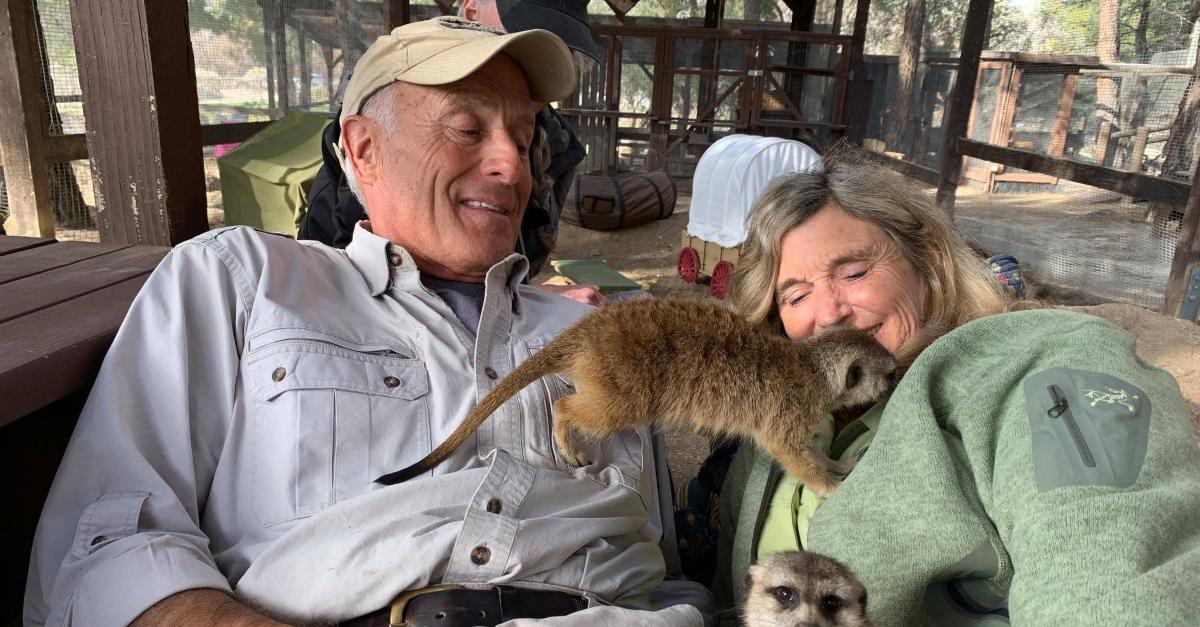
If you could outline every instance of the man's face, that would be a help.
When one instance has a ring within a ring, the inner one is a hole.
[[[377,123],[369,122],[371,145],[358,156],[360,182],[373,232],[407,248],[422,271],[446,279],[481,281],[490,267],[513,251],[532,184],[527,152],[534,133],[534,116],[540,105],[532,100],[522,70],[509,56],[500,54],[470,76],[454,84],[434,87],[403,84],[381,96],[396,98],[397,125],[391,135]]]

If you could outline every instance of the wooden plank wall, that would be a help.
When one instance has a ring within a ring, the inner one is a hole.
[[[109,243],[138,243],[173,246],[208,229],[199,112],[186,0],[71,0],[72,23],[80,72],[88,145],[95,181],[104,203],[96,215],[102,241]]]

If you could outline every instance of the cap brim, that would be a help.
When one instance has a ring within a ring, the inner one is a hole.
[[[435,55],[409,68],[394,78],[400,81],[423,85],[444,85],[463,79],[472,74],[501,52],[506,53],[516,61],[521,68],[529,85],[530,97],[537,102],[554,102],[565,99],[575,90],[577,82],[576,70],[570,51],[558,37],[546,30],[530,30],[501,36],[475,39]]]
[[[535,29],[546,30],[559,36],[569,48],[581,52],[599,63],[603,51],[595,41],[587,24],[559,10],[528,2],[508,2],[504,0],[498,0],[500,10],[500,19],[506,31],[511,33]]]

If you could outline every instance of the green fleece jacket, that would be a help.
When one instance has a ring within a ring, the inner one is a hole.
[[[808,533],[809,549],[842,561],[857,573],[867,588],[869,615],[880,625],[1117,625],[1200,625],[1200,454],[1184,400],[1173,377],[1137,359],[1132,335],[1096,317],[1067,311],[1041,310],[993,316],[964,325],[935,342],[915,362],[890,398],[868,452],[839,490],[817,510]],[[721,539],[714,591],[724,607],[742,602],[744,578],[779,471],[766,455],[747,445],[733,462],[721,498]]]

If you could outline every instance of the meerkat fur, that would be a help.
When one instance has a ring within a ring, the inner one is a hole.
[[[551,373],[561,373],[573,382],[576,393],[555,401],[553,433],[560,456],[570,464],[582,466],[590,463],[575,444],[575,433],[596,441],[628,429],[658,424],[669,426],[687,425],[708,435],[750,436],[788,471],[822,496],[833,492],[854,462],[834,462],[813,445],[813,428],[824,414],[841,407],[870,404],[891,388],[897,361],[869,335],[849,328],[836,329],[799,341],[761,331],[724,307],[699,301],[645,299],[609,304],[588,314],[515,369],[473,408],[454,433],[428,456],[412,466],[378,479],[382,483],[397,483],[429,471],[465,441],[491,413],[526,386]]]
[[[817,627],[874,627],[866,613],[867,595],[865,588],[850,570],[842,564],[825,556],[805,551],[791,551],[765,556],[749,568],[744,582],[745,600],[741,609],[742,624],[748,627],[804,626]]]

